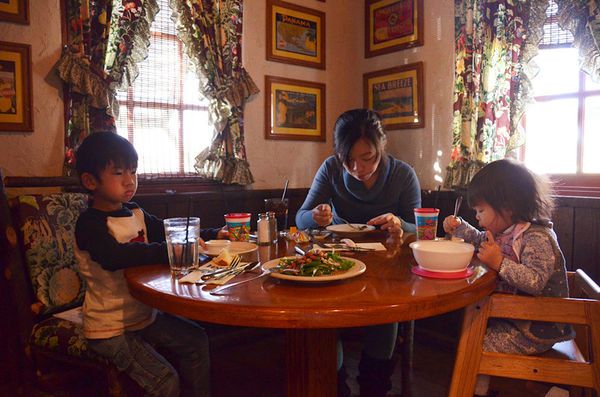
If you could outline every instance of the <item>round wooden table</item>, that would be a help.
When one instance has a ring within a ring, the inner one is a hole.
[[[457,280],[431,279],[415,275],[410,270],[416,264],[406,239],[390,239],[380,232],[375,232],[354,241],[380,241],[386,245],[387,251],[365,252],[344,252],[343,255],[361,260],[368,266],[364,274],[349,279],[319,284],[280,280],[267,276],[224,290],[218,295],[209,295],[211,286],[184,284],[172,279],[167,265],[154,265],[126,269],[125,274],[131,294],[139,300],[160,310],[192,319],[228,325],[286,329],[287,396],[336,396],[336,354],[337,328],[354,327],[413,320],[437,315],[458,309],[473,303],[492,292],[495,286],[495,275],[478,266],[471,277]],[[271,259],[294,254],[294,243],[280,238],[278,245],[262,246],[256,251],[245,255],[245,260],[260,260],[264,262]],[[247,274],[237,277],[235,281],[256,275]]]

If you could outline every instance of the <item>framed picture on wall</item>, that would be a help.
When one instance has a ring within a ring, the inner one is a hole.
[[[325,84],[285,78],[272,76],[265,76],[265,93],[266,97],[265,110],[265,138],[270,139],[299,140],[325,141]]]
[[[363,74],[364,106],[377,112],[382,119],[383,124],[387,130],[413,128],[424,128],[423,66],[423,62],[419,62],[369,73]]]
[[[24,44],[20,44],[0,41],[0,131],[33,131],[32,106],[31,65],[31,46]]]
[[[320,11],[307,8],[277,0],[269,0],[267,4],[267,24],[266,28],[267,34],[267,59],[273,61],[311,67],[325,70],[325,14]]]
[[[29,0],[0,0],[0,21],[5,21],[24,24],[29,24]]]
[[[365,57],[367,58],[404,49],[423,45],[423,0],[365,0]]]

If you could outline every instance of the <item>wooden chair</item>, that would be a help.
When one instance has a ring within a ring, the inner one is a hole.
[[[597,396],[600,396],[600,287],[581,270],[569,272],[570,298],[527,297],[496,293],[467,308],[463,320],[463,327],[457,353],[449,396],[473,396],[477,374],[574,386],[573,392],[578,392],[587,387],[586,395],[591,396],[591,390],[595,390]],[[566,323],[572,324],[577,332],[575,340],[555,344],[549,352],[532,356],[496,353],[481,351],[488,318],[492,317]]]

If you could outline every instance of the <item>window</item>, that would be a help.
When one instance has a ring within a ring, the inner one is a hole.
[[[534,60],[540,71],[532,81],[535,103],[528,106],[525,122],[526,132],[526,143],[524,151],[524,160],[528,167],[537,172],[551,174],[557,182],[557,190],[561,193],[569,194],[578,193],[587,194],[597,189],[600,194],[600,158],[594,149],[600,146],[600,84],[594,84],[588,75],[578,69],[578,49],[572,48],[573,38],[569,32],[561,30],[556,20],[557,4],[550,0],[544,32],[538,56]]]
[[[195,157],[209,145],[212,137],[212,129],[209,123],[207,101],[198,93],[199,82],[191,68],[182,43],[177,37],[175,23],[170,19],[171,11],[166,0],[158,0],[161,11],[157,15],[151,29],[150,47],[148,57],[139,64],[139,74],[132,87],[118,93],[120,112],[117,122],[117,131],[134,145],[139,155],[138,172],[142,179],[157,179],[163,177],[174,177],[197,176],[194,169]]]

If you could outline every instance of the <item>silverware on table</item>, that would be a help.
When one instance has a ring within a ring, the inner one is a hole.
[[[221,269],[202,275],[201,278],[204,281],[211,279],[218,279],[226,276],[230,273],[238,270],[237,268],[241,261],[240,255],[236,255],[230,264],[227,268]]]
[[[215,288],[209,291],[209,295],[215,295],[224,290],[235,286],[255,280],[264,276],[270,273],[270,271],[264,271],[259,275],[249,278],[236,282],[223,285]],[[250,271],[257,267],[261,262],[252,262],[251,265],[254,266],[244,271]],[[245,267],[246,269],[250,264]]]

